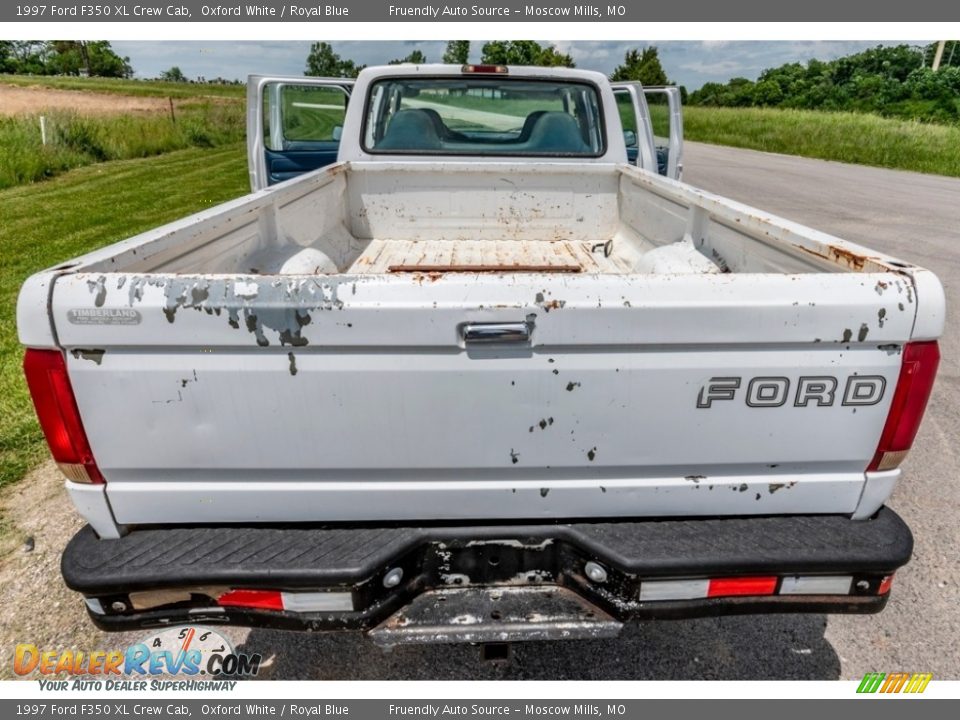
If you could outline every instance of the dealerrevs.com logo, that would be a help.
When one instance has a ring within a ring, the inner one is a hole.
[[[150,635],[122,650],[42,649],[31,643],[17,644],[14,655],[14,673],[19,676],[57,676],[58,680],[40,679],[45,689],[144,690],[169,689],[231,689],[235,683],[223,683],[226,678],[256,676],[260,669],[261,655],[237,653],[228,639],[215,630],[192,626],[168,628]],[[180,679],[172,682],[155,679],[160,677]],[[206,678],[212,682],[202,682],[199,678]]]

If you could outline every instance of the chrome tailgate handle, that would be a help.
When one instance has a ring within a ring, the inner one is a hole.
[[[460,325],[460,332],[465,344],[526,343],[530,341],[532,324],[527,322],[510,322],[508,323],[464,323]]]

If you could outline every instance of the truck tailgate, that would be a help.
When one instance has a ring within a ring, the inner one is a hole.
[[[118,523],[139,523],[694,515],[851,512],[857,507],[866,468],[878,444],[913,321],[915,300],[910,282],[891,274],[628,276],[612,281],[601,275],[474,274],[306,277],[79,274],[60,276],[53,289],[53,316],[87,433]],[[511,344],[464,345],[463,323],[521,323],[530,327],[529,340]]]

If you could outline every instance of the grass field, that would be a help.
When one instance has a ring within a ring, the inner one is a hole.
[[[245,97],[245,85],[200,84],[165,82],[154,80],[133,80],[114,78],[90,78],[58,76],[5,75],[0,73],[0,82],[23,87],[36,86],[55,89],[117,94],[140,97],[184,98],[210,96],[214,97],[239,98]]]
[[[47,182],[0,191],[0,257],[5,258],[0,268],[0,486],[18,480],[47,453],[21,373],[22,353],[16,336],[15,307],[20,284],[33,272],[248,192],[245,155],[242,145],[236,143],[219,149],[188,149],[153,158],[108,162],[78,169]]]
[[[104,161],[151,156],[191,147],[209,148],[240,142],[245,136],[245,114],[241,103],[201,103],[179,108],[175,122],[165,113],[107,115],[94,117],[62,112],[48,115],[46,119],[48,144],[42,145],[36,117],[0,117],[0,189],[45,179],[69,169]]]
[[[684,137],[689,140],[828,160],[959,177],[960,173],[960,127],[890,119],[868,114],[749,108],[712,108],[693,106],[684,109]],[[653,106],[653,113],[665,115],[665,108]],[[655,116],[655,129],[660,124]]]

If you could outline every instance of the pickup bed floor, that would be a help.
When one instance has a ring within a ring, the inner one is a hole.
[[[407,272],[490,272],[502,271],[578,273],[630,273],[631,269],[628,262],[612,253],[608,256],[605,252],[605,244],[558,240],[540,241],[506,240],[495,241],[491,240],[394,240],[374,239],[347,272],[361,274],[377,274]],[[610,253],[612,242],[606,249]]]

